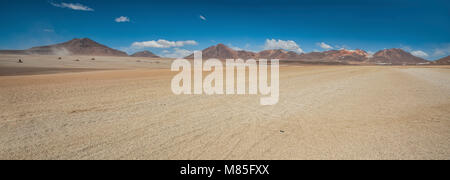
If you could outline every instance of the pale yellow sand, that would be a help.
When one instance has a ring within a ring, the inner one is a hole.
[[[126,59],[122,63],[118,58],[116,64],[125,64],[126,70],[114,70],[41,75],[0,76],[0,159],[450,159],[450,70],[446,67],[434,68],[319,66],[302,67],[298,66],[282,67],[280,71],[280,102],[274,106],[259,106],[259,96],[174,96],[170,88],[170,81],[174,74],[166,69],[171,63],[143,66],[134,59]],[[107,65],[78,65],[83,68],[90,67],[100,69],[118,67],[104,63]],[[21,66],[12,62],[0,62],[0,67]]]

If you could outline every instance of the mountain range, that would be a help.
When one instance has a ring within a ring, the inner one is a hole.
[[[338,50],[332,50],[321,52],[312,52],[299,54],[295,52],[280,49],[266,50],[259,52],[254,52],[232,49],[223,44],[217,44],[219,45],[212,46],[203,50],[203,59],[215,58],[220,59],[278,59],[282,60],[306,62],[306,63],[315,62],[327,62],[343,64],[426,64],[431,62],[419,57],[414,56],[408,52],[401,49],[386,49],[379,51],[372,55],[363,50],[348,50],[344,49]],[[24,50],[0,50],[0,54],[25,54],[52,55],[81,55],[98,56],[141,57],[158,58],[160,57],[149,51],[142,51],[129,55],[126,53],[106,46],[87,38],[75,39],[63,43],[52,45],[35,47]],[[435,64],[450,64],[449,57],[447,57],[432,63]],[[189,59],[194,59],[193,54],[192,54],[184,58]]]
[[[223,44],[218,44],[218,45],[210,47],[202,51],[203,59],[215,58],[220,59],[235,59],[239,58],[244,59],[269,59],[292,60],[307,62],[329,62],[347,64],[422,64],[430,63],[430,61],[415,56],[401,49],[386,49],[378,52],[372,55],[363,50],[348,50],[344,49],[340,50],[332,50],[321,52],[315,52],[298,54],[292,51],[288,51],[280,49],[272,50],[265,50],[257,53],[253,52],[239,50],[239,51],[230,48]],[[192,54],[184,58],[189,59],[194,59],[193,54]]]

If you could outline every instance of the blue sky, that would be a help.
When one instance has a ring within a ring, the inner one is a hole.
[[[338,1],[326,0],[249,0],[245,1],[231,0],[196,0],[192,1],[170,0],[147,1],[139,0],[0,0],[1,29],[0,49],[24,49],[36,46],[63,42],[75,38],[87,37],[111,47],[129,52],[148,50],[164,56],[179,56],[220,43],[239,49],[255,51],[271,48],[282,48],[299,52],[323,51],[330,49],[361,49],[372,52],[388,48],[402,48],[418,56],[433,60],[450,54],[450,0],[375,0],[342,0]]]

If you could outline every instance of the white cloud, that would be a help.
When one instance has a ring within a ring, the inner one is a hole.
[[[376,52],[371,51],[367,51],[368,55],[368,58],[372,58],[375,53]]]
[[[435,49],[433,55],[434,56],[444,56],[450,52],[450,51],[446,51],[443,49]]]
[[[410,46],[400,45],[401,49],[402,49],[409,52],[413,50],[412,49]]]
[[[171,52],[167,50],[163,51],[163,53],[162,57],[175,58],[183,58],[192,54],[193,52],[194,51],[186,50],[187,49],[174,48],[172,52]]]
[[[73,10],[86,11],[93,11],[95,10],[91,8],[81,4],[77,3],[73,4],[75,3],[66,3],[64,2],[60,3],[56,3],[50,2],[51,4],[52,5],[56,7],[63,8],[68,8]]]
[[[229,47],[234,50],[238,51],[242,51],[244,49],[231,45],[233,44],[228,44]]]
[[[333,47],[323,42],[319,43],[316,44],[322,48],[323,49],[327,49],[325,50],[332,49],[333,49]]]
[[[285,41],[283,40],[267,39],[265,45],[264,44],[264,49],[268,50],[269,49],[283,49],[296,52],[299,53],[303,53],[303,51],[295,41],[289,40]]]
[[[231,44],[228,44],[228,47],[236,51],[244,51],[251,52],[255,52],[255,51],[250,49],[251,45],[247,43],[248,44],[245,44],[244,48],[242,48],[235,46]]]
[[[199,18],[204,21],[208,20],[205,18],[207,17],[205,17],[202,15],[200,15]]]
[[[132,47],[139,48],[167,48],[178,47],[182,47],[186,45],[198,45],[198,43],[197,42],[193,40],[183,41],[169,41],[161,39],[157,41],[151,40],[153,41],[135,42],[132,45]]]
[[[417,51],[412,51],[411,54],[415,56],[425,58],[429,56],[428,54],[420,50],[415,50]]]
[[[336,48],[340,50],[351,49],[349,46],[345,45],[335,45]]]
[[[433,56],[435,57],[448,56],[450,53],[450,43],[446,44],[445,43],[442,47],[434,49]]]
[[[130,19],[129,18],[124,16],[121,16],[117,18],[116,17],[115,22],[121,23],[122,22],[130,22]]]

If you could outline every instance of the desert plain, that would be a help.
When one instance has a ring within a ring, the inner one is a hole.
[[[218,159],[264,159],[450,159],[450,66],[337,66],[289,64],[280,66],[280,102],[273,106],[260,106],[259,96],[233,95],[174,95],[171,90],[171,80],[177,72],[170,72],[171,59],[117,57],[63,56],[60,61],[57,56],[0,55],[0,159],[161,159],[165,160]],[[16,63],[21,58],[24,63]]]

